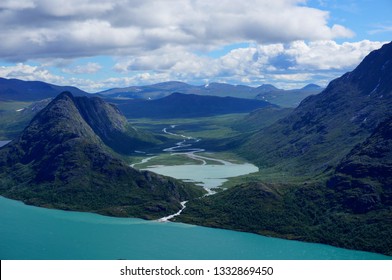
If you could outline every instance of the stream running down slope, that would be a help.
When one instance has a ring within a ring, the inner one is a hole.
[[[197,164],[169,165],[153,165],[143,169],[167,176],[186,181],[195,183],[201,186],[207,191],[207,195],[211,195],[215,193],[214,189],[219,187],[230,178],[257,172],[258,168],[252,164],[248,163],[234,163],[224,160],[211,157],[201,156],[196,153],[206,152],[206,149],[192,147],[193,144],[202,141],[201,139],[179,134],[169,131],[169,128],[164,128],[162,131],[167,134],[182,139],[179,143],[178,141],[175,146],[164,149],[163,152],[170,153],[173,155],[182,155],[201,163]],[[174,217],[179,216],[186,206],[186,201],[181,202],[182,209],[176,213],[160,219],[157,221],[168,221]],[[140,163],[133,164],[132,167],[145,163],[157,156],[152,156],[142,160]],[[175,129],[177,125],[171,125],[170,129]]]

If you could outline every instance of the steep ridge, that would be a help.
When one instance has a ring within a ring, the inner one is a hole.
[[[140,149],[158,144],[159,140],[155,139],[152,135],[142,131],[139,131],[130,125],[116,106],[112,105],[97,97],[75,97],[73,100],[81,115],[86,122],[101,139],[104,143],[110,147],[115,151],[124,154],[128,154],[133,153],[135,149]]]
[[[4,196],[40,206],[72,210],[89,211],[118,216],[130,216],[146,218],[156,218],[177,212],[181,207],[181,201],[200,196],[203,192],[201,188],[169,178],[148,172],[141,172],[131,168],[124,162],[112,154],[101,138],[94,130],[99,131],[102,136],[112,128],[122,124],[113,122],[122,118],[114,115],[106,119],[107,123],[102,128],[90,109],[95,108],[100,112],[105,112],[111,105],[105,104],[100,101],[88,99],[79,99],[68,93],[62,93],[37,115],[17,139],[0,149],[0,194]],[[89,123],[95,124],[90,127]]]
[[[355,145],[366,139],[377,126],[381,122],[392,115],[392,83],[392,43],[383,46],[380,50],[374,51],[367,56],[355,70],[331,82],[323,92],[317,95],[308,97],[289,115],[268,128],[261,130],[248,140],[241,150],[243,155],[256,162],[261,167],[271,167],[286,171],[294,175],[313,175],[328,170],[332,170],[344,155],[348,153]]]
[[[259,164],[262,174],[269,175],[273,172],[275,180],[261,178],[262,182],[253,182],[241,184],[221,193],[202,199],[191,201],[177,220],[190,223],[252,232],[260,234],[327,244],[346,248],[377,252],[392,256],[392,114],[390,110],[392,103],[392,42],[369,54],[355,70],[333,81],[322,94],[307,98],[291,114],[267,128],[259,131],[242,147],[242,153]]]
[[[153,100],[142,100],[112,101],[116,102],[118,107],[127,118],[139,118],[143,117],[150,118],[178,118],[211,116],[223,114],[251,112],[256,109],[264,107],[277,107],[276,105],[260,100],[245,99],[229,97],[203,96],[191,94],[174,93],[164,98]]]

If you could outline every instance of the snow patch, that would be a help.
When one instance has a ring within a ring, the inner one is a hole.
[[[371,91],[370,95],[376,92],[378,89],[380,85],[380,81],[381,83],[380,79],[376,87]]]

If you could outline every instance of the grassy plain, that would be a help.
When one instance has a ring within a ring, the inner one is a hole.
[[[17,137],[24,128],[28,123],[33,116],[30,112],[16,111],[25,108],[27,108],[33,103],[29,102],[2,101],[0,104],[0,140],[11,140]]]
[[[166,141],[159,148],[155,147],[153,151],[142,151],[146,154],[140,154],[127,158],[131,164],[135,164],[135,168],[141,169],[156,165],[179,165],[202,164],[202,160],[193,159],[189,157],[184,153],[163,152],[162,150],[173,146],[177,143],[185,139],[179,134],[201,140],[197,142],[190,140],[191,148],[196,148],[205,149],[205,152],[197,152],[196,155],[208,158],[223,160],[238,164],[247,162],[247,160],[239,156],[236,152],[231,150],[230,143],[241,136],[244,133],[237,129],[238,125],[248,114],[230,114],[225,115],[210,117],[159,120],[153,119],[129,119],[129,122],[134,126],[141,129],[148,130],[162,137],[167,137]],[[239,182],[250,181],[261,178],[255,173],[253,174],[232,178],[225,183],[224,187],[234,186]],[[223,164],[216,161],[204,159],[207,164]],[[178,135],[167,134],[163,132],[164,127],[169,132]],[[143,159],[151,157],[146,163],[140,163]]]

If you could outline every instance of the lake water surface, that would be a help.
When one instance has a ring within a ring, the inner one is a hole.
[[[142,260],[179,259],[191,260],[196,259],[343,259],[388,259],[387,256],[376,254],[342,249],[330,246],[265,237],[253,234],[174,223],[163,223],[130,218],[119,218],[107,217],[89,213],[71,212],[28,206],[20,202],[0,197],[0,256],[1,260],[14,259],[108,259],[138,259]]]
[[[90,213],[72,212],[35,207],[26,205],[20,202],[0,197],[0,259],[4,260],[15,259],[47,259],[51,260],[116,259],[160,260],[227,259],[254,259],[258,260],[267,259],[283,260],[300,259],[392,259],[387,256],[365,252],[348,250],[320,244],[307,243],[267,237],[248,233],[202,227],[178,223],[150,221],[131,218],[116,218],[103,216]],[[220,165],[203,164],[199,165],[169,166],[152,167],[153,171],[179,178],[202,182],[204,187],[209,188],[220,185],[227,178],[257,171],[257,167],[247,163],[237,164],[218,160]],[[210,158],[199,156],[191,152],[191,156],[202,161]]]

